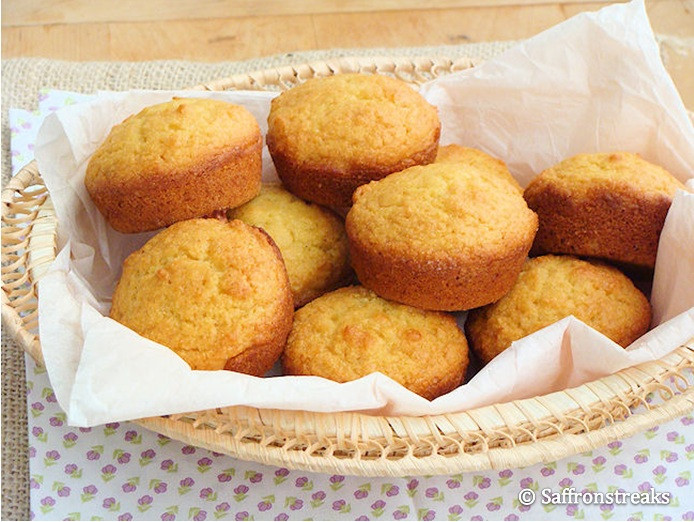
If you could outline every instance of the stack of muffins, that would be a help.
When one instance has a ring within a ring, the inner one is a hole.
[[[285,374],[321,376],[342,383],[379,371],[429,400],[446,393],[463,383],[468,363],[468,343],[486,364],[514,341],[572,314],[625,347],[648,330],[651,309],[645,296],[611,262],[653,268],[660,231],[675,190],[684,186],[664,170],[628,153],[578,155],[544,171],[523,191],[503,163],[481,151],[456,145],[439,147],[440,126],[437,111],[406,83],[386,76],[347,74],[310,80],[272,100],[266,142],[282,184],[261,184],[261,136],[258,124],[243,107],[208,99],[177,99],[145,109],[116,126],[89,162],[85,183],[93,201],[114,229],[128,234],[167,227],[126,260],[112,302],[111,317],[148,338],[169,347],[196,370],[232,370],[261,376],[281,357]],[[449,312],[470,310],[464,333]]]

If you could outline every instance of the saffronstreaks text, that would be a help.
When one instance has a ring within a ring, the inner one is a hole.
[[[634,492],[618,491],[603,492],[585,491],[579,491],[571,487],[559,491],[555,491],[548,488],[540,490],[540,502],[544,505],[550,504],[557,505],[579,504],[588,505],[596,504],[633,505],[666,505],[670,503],[672,493],[655,491],[652,487],[649,491]],[[519,492],[519,502],[524,505],[532,505],[536,499],[536,492],[530,489],[524,489]]]

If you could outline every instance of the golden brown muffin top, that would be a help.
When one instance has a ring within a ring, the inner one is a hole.
[[[105,141],[92,156],[87,169],[86,180],[87,184],[98,184],[114,180],[128,181],[145,173],[149,175],[164,174],[195,168],[199,165],[213,161],[215,157],[254,145],[261,139],[258,123],[250,112],[243,107],[219,100],[196,98],[175,98],[170,101],[148,107],[113,127]]]
[[[331,290],[348,276],[350,270],[348,256],[348,244],[343,222],[338,216],[323,207],[303,201],[284,189],[278,184],[264,184],[258,197],[248,203],[230,212],[230,217],[264,229],[273,239],[282,253],[297,306],[302,305],[326,291]]]
[[[491,156],[480,150],[462,146],[455,144],[448,145],[439,147],[435,162],[440,163],[459,163],[477,168],[482,173],[487,173],[498,176],[506,180],[515,188],[522,193],[522,188],[511,174],[504,162]]]
[[[650,322],[650,306],[646,298],[625,275],[615,268],[602,263],[585,261],[571,256],[547,255],[527,260],[516,283],[509,293],[497,302],[472,312],[465,327],[476,349],[489,360],[508,347],[512,342],[571,315],[591,326],[622,346],[627,346],[646,331]]]
[[[468,348],[463,332],[459,329],[453,317],[447,314],[422,310],[385,300],[363,287],[355,286],[339,289],[318,298],[296,312],[294,325],[283,357],[284,368],[291,374],[316,375],[341,382],[353,380],[377,371],[385,374],[420,395],[428,396],[427,390],[435,388],[437,382],[457,372],[459,384],[468,360]]]
[[[518,247],[517,240],[527,241],[527,234],[517,232],[530,230],[533,235],[537,228],[537,216],[527,206],[521,194],[502,177],[482,173],[475,167],[458,163],[434,163],[429,165],[413,167],[360,187],[354,193],[354,204],[347,217],[347,227],[363,244],[376,244],[381,251],[385,244],[387,250],[408,255],[423,253],[430,257],[457,257],[488,252],[500,252]]]
[[[422,96],[404,82],[383,75],[341,74],[328,77],[311,79],[273,99],[268,120],[269,130],[275,149],[289,156],[298,164],[327,164],[338,171],[344,171],[377,165],[392,165],[427,148],[438,139],[440,125],[436,108],[426,102]]]
[[[614,152],[610,153],[602,153],[580,154],[567,159],[544,171],[531,181],[526,190],[526,196],[529,197],[548,186],[562,187],[573,195],[587,198],[592,188],[599,186],[612,191],[634,190],[649,195],[657,196],[664,195],[672,197],[677,189],[685,189],[684,185],[664,169],[643,159],[637,154],[626,152]]]
[[[111,317],[127,326],[141,335],[171,348],[195,369],[222,369],[227,361],[246,349],[267,343],[278,318],[293,308],[285,268],[276,248],[265,233],[238,220],[226,223],[213,219],[195,219],[177,223],[157,234],[140,249],[129,256],[124,263],[123,273],[113,296]]]

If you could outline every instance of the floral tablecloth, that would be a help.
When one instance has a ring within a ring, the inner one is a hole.
[[[129,423],[115,423],[88,429],[67,427],[44,370],[27,358],[31,492],[31,515],[33,519],[204,520],[298,519],[359,520],[379,519],[418,520],[612,519],[694,520],[694,489],[691,484],[694,461],[694,417],[690,414],[630,438],[593,451],[551,463],[522,468],[434,477],[386,478],[363,478],[292,471],[243,461],[190,446],[153,433]],[[596,504],[520,504],[518,497],[520,490],[559,492],[566,488],[599,492],[646,492],[652,490],[671,493],[669,505]],[[13,171],[32,160],[34,137],[44,114],[59,107],[82,100],[83,95],[53,91],[41,93],[39,112],[10,110]]]
[[[32,517],[36,519],[201,520],[244,520],[261,519],[284,520],[377,520],[478,520],[565,519],[694,520],[694,495],[691,483],[694,464],[694,417],[689,415],[602,448],[556,462],[523,468],[435,477],[385,478],[364,478],[293,471],[243,461],[190,446],[127,423],[115,423],[93,428],[72,428],[67,426],[44,371],[27,358]],[[673,495],[669,506],[599,505],[521,505],[517,499],[520,489],[560,491],[571,486],[578,491],[667,491]]]

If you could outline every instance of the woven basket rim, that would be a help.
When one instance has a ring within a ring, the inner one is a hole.
[[[180,440],[241,458],[301,469],[363,475],[388,475],[437,474],[493,468],[516,467],[555,459],[589,449],[651,427],[694,408],[694,387],[683,374],[694,368],[694,339],[660,360],[632,367],[583,385],[543,396],[487,406],[458,413],[419,417],[391,417],[351,412],[331,414],[284,410],[267,410],[240,406],[157,418],[136,420],[139,424]],[[21,170],[2,191],[3,251],[2,319],[11,334],[34,359],[41,362],[40,342],[35,332],[37,319],[35,283],[55,256],[57,222],[35,161]],[[391,74],[414,84],[475,65],[469,59],[380,57],[338,59],[236,75],[193,87],[199,90],[257,89],[285,89],[312,77],[351,72]],[[662,405],[650,406],[646,398],[651,391],[661,394]],[[636,405],[646,406],[646,413],[632,413]],[[21,293],[29,285],[30,292]]]

